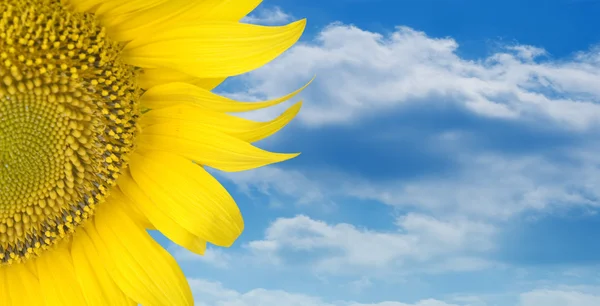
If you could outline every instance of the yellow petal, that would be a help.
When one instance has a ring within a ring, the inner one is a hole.
[[[305,27],[305,20],[301,20],[285,26],[269,27],[231,22],[206,22],[175,27],[150,35],[146,35],[135,38],[124,47],[122,58],[126,63],[143,68],[171,68],[199,78],[219,78],[242,74],[260,67],[274,59],[294,44],[300,37]]]
[[[183,83],[171,83],[155,86],[146,91],[141,98],[142,105],[148,108],[153,109],[168,107],[177,104],[186,104],[218,112],[244,112],[257,110],[276,105],[292,98],[308,86],[314,80],[314,76],[310,81],[299,89],[287,95],[275,99],[259,102],[239,102],[213,93],[206,89],[191,84]]]
[[[203,18],[208,18],[210,20],[238,21],[255,9],[263,0],[237,0],[223,1],[221,0],[218,6],[214,7],[212,11]]]
[[[152,110],[145,114],[139,122],[144,126],[149,126],[155,124],[181,122],[202,126],[206,129],[213,129],[235,137],[241,140],[249,142],[254,142],[269,137],[287,125],[297,114],[301,107],[301,103],[297,103],[274,120],[266,122],[257,122],[219,112],[216,112],[183,104],[178,105],[171,107]]]
[[[37,266],[34,260],[28,260],[23,264],[32,275],[36,278],[38,278]]]
[[[83,231],[79,231],[75,235],[72,243],[71,250],[75,271],[80,285],[83,290],[84,296],[89,306],[95,305],[99,306],[112,305],[118,306],[125,305],[131,305],[132,301],[127,297],[122,292],[110,277],[101,262],[96,252],[92,251],[94,248],[87,234]]]
[[[121,207],[124,203],[119,203],[113,199],[110,206],[99,206],[96,213],[94,223],[88,223],[85,229],[94,245],[100,261],[107,269],[111,277],[121,290],[133,300],[145,306],[180,305],[193,305],[193,301],[190,288],[181,270],[174,259],[152,239],[146,231],[130,219]]]
[[[163,152],[139,151],[143,154],[134,154],[130,162],[131,175],[137,184],[152,202],[162,206],[161,211],[184,228],[198,237],[219,246],[230,246],[242,232],[244,224],[240,211],[232,198],[219,182],[215,179],[201,167],[179,156]]]
[[[166,124],[157,124],[146,127],[138,137],[139,148],[171,152],[185,157],[204,165],[228,172],[244,171],[287,160],[296,157],[298,153],[293,154],[275,153],[269,152],[256,147],[249,143],[215,130],[207,129],[201,125],[177,122]]]
[[[41,294],[40,284],[38,280],[29,270],[25,265],[19,264],[0,268],[2,270],[6,280],[6,287],[10,296],[11,303],[4,303],[4,298],[1,305],[11,305],[15,306],[36,305],[44,305],[44,301]]]
[[[127,198],[123,195],[121,187],[119,183],[117,188],[113,189],[110,198],[111,201],[114,197],[119,203],[126,202],[127,205],[121,205],[122,209],[126,212],[130,219],[131,219],[143,228],[151,230],[156,230],[156,228],[148,218],[144,212],[140,210],[138,206],[130,204]],[[129,169],[125,169],[121,171],[124,173],[128,173]]]
[[[181,0],[170,0],[144,10],[129,15],[126,19],[120,18],[118,22],[106,20],[105,23],[109,25],[109,34],[114,39],[120,41],[128,41],[141,36],[157,33],[181,24],[190,24],[190,22],[214,20],[223,21],[237,21],[253,10],[262,1],[258,0],[235,0],[231,1],[215,0],[203,0],[199,1]],[[107,14],[109,18],[113,14]]]
[[[175,220],[170,217],[168,213],[170,207],[163,205],[158,205],[148,198],[133,179],[128,171],[124,171],[119,178],[119,188],[126,195],[128,205],[131,205],[144,214],[156,228],[168,238],[177,244],[197,254],[203,255],[206,249],[206,241],[195,236],[184,228]]]
[[[6,270],[5,267],[0,267],[0,305],[12,305],[12,303],[10,297],[10,292],[8,286],[8,282],[6,274]]]
[[[213,89],[223,82],[227,78],[197,78],[171,69],[161,68],[155,69],[146,69],[142,70],[138,81],[141,87],[147,89],[163,84],[175,82],[180,82],[187,83],[209,90]]]
[[[76,276],[71,257],[68,250],[63,246],[59,246],[54,249],[44,251],[43,255],[38,257],[36,261],[41,290],[40,294],[44,296],[47,305],[85,305],[86,302]]]

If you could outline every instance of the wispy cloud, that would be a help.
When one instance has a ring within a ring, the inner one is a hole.
[[[202,256],[191,252],[180,246],[173,244],[169,248],[170,253],[180,262],[186,263],[187,262],[200,262],[211,265],[213,267],[225,269],[230,267],[230,262],[232,259],[231,255],[221,249],[219,249],[212,247],[208,247],[205,252]]]
[[[541,305],[548,306],[593,306],[600,305],[600,294],[590,294],[572,290],[568,291],[564,290],[555,290],[541,289],[521,294],[520,297],[519,306],[537,306]]]
[[[246,292],[241,292],[228,288],[221,283],[202,279],[193,278],[188,280],[196,298],[196,304],[202,306],[277,306],[281,305],[292,306],[413,306],[494,306],[499,305],[508,306],[597,306],[600,302],[600,295],[594,293],[572,289],[537,289],[515,294],[504,294],[497,296],[484,295],[480,296],[467,296],[450,298],[445,301],[431,298],[419,300],[412,303],[396,301],[386,301],[367,303],[362,303],[351,301],[328,301],[319,297],[280,290],[272,290],[261,288],[252,289]],[[517,303],[505,302],[512,299]]]
[[[274,7],[272,8],[266,8],[257,10],[256,12],[243,18],[241,21],[245,23],[257,24],[266,25],[279,25],[287,23],[293,20],[294,17],[283,11],[278,7]]]
[[[270,195],[292,197],[303,203],[321,203],[347,197],[376,201],[393,206],[423,210],[436,214],[449,214],[471,216],[479,218],[504,220],[524,212],[533,211],[543,212],[549,210],[573,207],[599,207],[600,192],[594,186],[600,183],[600,174],[595,170],[600,164],[593,147],[575,147],[565,153],[564,159],[573,161],[568,163],[559,163],[544,155],[518,156],[506,156],[498,153],[488,154],[484,153],[443,151],[439,154],[448,154],[448,158],[454,158],[458,169],[457,173],[447,176],[418,178],[407,181],[390,179],[383,181],[374,181],[358,176],[351,176],[343,173],[315,171],[304,169],[283,170],[273,167],[255,170],[236,176],[224,175],[224,177],[242,186],[243,190],[252,190]]]

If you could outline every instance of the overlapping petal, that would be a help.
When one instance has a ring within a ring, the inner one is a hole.
[[[205,170],[205,166],[227,171],[242,171],[290,159],[298,155],[268,152],[250,144],[275,134],[287,125],[299,112],[302,102],[296,103],[271,121],[257,122],[235,116],[229,113],[252,111],[273,106],[291,99],[308,85],[280,98],[258,102],[239,102],[210,92],[228,77],[241,74],[260,67],[277,57],[297,42],[305,27],[305,19],[284,26],[268,27],[237,22],[260,4],[260,0],[60,0],[74,10],[95,16],[108,37],[124,48],[119,54],[122,61],[137,68],[139,72],[138,82],[144,93],[137,103],[145,112],[136,120],[141,132],[135,137],[136,151],[128,154],[127,163],[112,166],[121,168],[106,180],[117,180],[117,187],[106,191],[105,200],[93,200],[95,211],[86,210],[92,217],[73,233],[66,233],[62,241],[39,256],[24,262],[0,267],[0,305],[16,306],[43,305],[193,305],[191,289],[176,261],[148,234],[147,229],[157,229],[174,242],[197,254],[203,254],[208,243],[226,247],[231,246],[243,231],[244,223],[241,213],[234,200],[220,183]],[[111,106],[118,110],[120,103],[114,96],[106,95]],[[106,120],[119,121],[118,112],[107,115]],[[89,58],[89,63],[96,65],[103,63],[102,59]],[[86,157],[75,157],[76,148],[70,152],[72,159]],[[105,163],[115,162],[107,155]],[[107,82],[104,76],[95,82]],[[59,196],[55,201],[66,201]]]
[[[256,69],[274,59],[294,44],[299,38],[305,28],[306,20],[300,20],[284,26],[270,27],[222,21],[208,21],[174,27],[148,36],[137,37],[128,43],[123,50],[123,59],[126,63],[143,68],[170,68],[198,78],[218,78],[238,75]]]

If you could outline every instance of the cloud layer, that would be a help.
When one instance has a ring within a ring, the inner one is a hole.
[[[277,306],[285,305],[288,306],[388,306],[460,306],[455,304],[450,304],[437,300],[429,299],[416,302],[418,303],[410,304],[390,301],[373,304],[366,304],[354,302],[348,302],[344,301],[328,303],[319,298],[301,294],[296,294],[278,290],[269,290],[261,288],[242,293],[224,287],[221,283],[208,281],[201,279],[190,279],[189,281],[195,296],[197,297],[196,304],[200,306]]]
[[[540,48],[523,45],[505,46],[480,59],[467,59],[460,55],[458,42],[450,38],[435,38],[408,27],[398,27],[387,35],[336,22],[325,28],[312,39],[299,44],[274,62],[239,79],[248,91],[228,94],[250,100],[284,95],[300,86],[316,73],[318,79],[299,97],[306,102],[297,122],[282,136],[260,144],[306,151],[299,159],[286,164],[235,174],[218,173],[219,177],[237,186],[237,190],[252,198],[268,198],[271,206],[286,212],[286,217],[273,217],[268,227],[243,243],[243,248],[227,253],[210,248],[205,261],[229,271],[245,266],[279,269],[300,275],[311,274],[315,277],[354,279],[343,286],[373,293],[385,278],[407,278],[411,283],[433,274],[482,275],[487,271],[505,269],[516,275],[522,269],[496,255],[506,248],[523,249],[518,243],[535,243],[535,240],[499,239],[512,226],[549,215],[559,215],[574,209],[595,211],[599,203],[600,167],[597,123],[600,115],[600,51],[594,48],[559,60]],[[514,292],[500,292],[501,298],[488,298],[483,295],[449,299],[413,299],[412,303],[368,299],[372,305],[269,289],[231,290],[218,283],[197,278],[192,281],[201,305],[428,306],[539,306],[599,305],[599,291],[560,288],[557,278],[551,281],[552,287],[533,276],[534,282]],[[359,226],[350,222],[328,220],[326,212],[315,218],[307,208],[319,207],[331,213],[348,209],[346,204],[361,201],[393,208],[395,216],[390,224]],[[279,23],[291,17],[281,12],[255,16],[246,22]],[[251,113],[247,117],[263,119],[273,117],[279,110]],[[504,282],[526,281],[510,275]]]
[[[281,218],[272,223],[266,231],[264,240],[250,241],[247,246],[259,258],[263,258],[272,263],[292,265],[312,257],[309,266],[320,272],[341,273],[357,273],[365,276],[400,271],[408,272],[417,265],[427,264],[441,269],[462,270],[478,269],[482,265],[487,265],[484,261],[471,258],[467,254],[484,252],[494,248],[489,239],[495,234],[496,229],[490,225],[468,221],[463,219],[444,221],[427,216],[415,214],[408,214],[397,219],[398,230],[386,232],[361,229],[349,224],[338,224],[332,225],[300,215],[293,218]]]
[[[271,96],[282,95],[317,73],[318,79],[304,95],[310,102],[299,117],[305,124],[313,126],[329,124],[355,122],[365,116],[399,107],[408,103],[419,103],[425,99],[435,99],[442,103],[456,103],[475,113],[485,116],[509,119],[533,120],[548,119],[567,128],[580,130],[595,126],[600,116],[599,96],[600,90],[597,85],[600,81],[600,56],[597,50],[578,54],[569,60],[554,60],[541,49],[530,46],[510,46],[482,60],[466,60],[457,55],[458,43],[450,38],[430,38],[425,33],[406,27],[399,27],[389,36],[362,30],[356,27],[342,24],[332,24],[321,32],[313,42],[298,45],[270,65],[249,74],[253,90],[250,94]]]

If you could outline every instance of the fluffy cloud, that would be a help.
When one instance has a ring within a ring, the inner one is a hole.
[[[410,214],[397,219],[397,231],[384,232],[358,228],[352,225],[343,223],[332,225],[300,215],[293,218],[281,218],[272,223],[266,231],[264,239],[250,242],[247,246],[258,258],[263,258],[266,262],[294,264],[298,255],[303,261],[309,258],[311,266],[320,272],[341,273],[396,273],[394,267],[424,263],[436,263],[430,266],[443,270],[469,270],[487,267],[489,263],[468,255],[483,253],[492,249],[494,245],[490,242],[496,231],[494,227],[487,224],[460,219],[444,221],[417,214]]]
[[[285,305],[288,306],[459,306],[454,304],[448,304],[439,300],[429,299],[420,301],[414,304],[410,304],[390,301],[373,304],[365,304],[353,302],[343,302],[343,301],[328,303],[319,298],[301,294],[297,294],[279,290],[256,289],[243,293],[238,292],[224,287],[221,283],[208,281],[201,279],[189,279],[190,285],[196,298],[196,304],[200,306],[277,306]]]
[[[334,24],[321,31],[314,41],[298,45],[274,62],[248,75],[245,79],[253,85],[251,94],[259,96],[274,96],[283,95],[317,74],[317,81],[302,95],[309,101],[300,116],[301,121],[309,125],[317,125],[352,122],[363,116],[385,111],[407,103],[416,102],[430,98],[456,103],[480,115],[511,119],[535,120],[541,118],[548,118],[571,129],[583,129],[592,125],[600,119],[600,90],[597,85],[600,81],[600,58],[598,50],[579,54],[569,61],[553,60],[545,56],[544,50],[528,46],[514,46],[478,61],[463,59],[456,53],[459,44],[451,38],[432,38],[423,33],[407,27],[399,27],[389,36],[362,30],[353,26]]]
[[[424,299],[411,304],[397,301],[388,301],[372,303],[361,303],[349,301],[334,301],[328,302],[318,297],[279,290],[271,290],[260,288],[250,290],[246,292],[241,292],[227,288],[220,283],[201,279],[188,279],[198,306],[278,306],[282,305],[291,306],[470,306],[474,305],[489,306],[493,305],[538,306],[595,306],[600,305],[600,295],[578,290],[544,289],[538,289],[522,293],[516,294],[517,304],[502,302],[498,305],[499,300],[487,298],[483,299],[473,296],[467,301],[450,303],[435,299]],[[500,300],[511,299],[516,296],[504,294]]]
[[[537,290],[525,293],[520,295],[520,301],[519,306],[537,306],[541,305],[548,306],[595,306],[600,305],[600,295],[596,295],[574,291],[552,290]]]
[[[320,306],[333,306],[335,305],[323,303],[320,299],[300,294],[295,294],[277,290],[254,289],[245,293],[241,293],[224,287],[221,283],[208,281],[200,279],[188,279],[196,300],[196,304],[202,306],[277,306],[281,305],[298,306],[305,306],[309,305]]]
[[[538,289],[518,294],[505,294],[495,297],[501,300],[471,296],[467,301],[451,303],[435,299],[425,299],[412,303],[405,303],[397,301],[390,301],[371,303],[361,303],[349,301],[334,301],[328,302],[321,298],[304,294],[293,293],[281,290],[271,290],[259,288],[245,292],[241,292],[227,288],[218,282],[194,278],[188,280],[194,294],[196,305],[205,306],[276,306],[284,305],[289,306],[475,306],[508,305],[523,306],[595,306],[600,305],[600,295],[584,291],[553,289]],[[498,301],[502,300],[511,300],[516,297],[517,304]]]
[[[433,38],[407,27],[398,27],[395,32],[386,36],[343,24],[332,24],[318,34],[315,40],[297,45],[274,62],[243,77],[254,91],[241,94],[259,97],[281,96],[317,74],[319,78],[302,94],[306,102],[298,121],[309,127],[338,124],[361,125],[363,116],[375,116],[411,103],[420,103],[424,100],[434,100],[438,103],[450,103],[484,117],[492,117],[547,126],[550,121],[557,128],[575,135],[594,125],[600,117],[600,49],[579,53],[568,59],[554,60],[542,49],[529,46],[512,46],[481,60],[466,60],[457,54],[458,43],[450,38]],[[272,197],[282,196],[294,198],[300,203],[331,203],[335,197],[351,197],[382,202],[393,206],[416,207],[435,213],[443,212],[489,218],[506,219],[527,210],[543,210],[570,205],[598,206],[600,194],[595,187],[600,181],[598,172],[597,143],[590,141],[586,145],[554,150],[553,154],[561,155],[561,162],[539,153],[507,155],[501,150],[489,152],[469,152],[471,144],[490,137],[475,130],[459,131],[446,130],[437,135],[426,135],[421,143],[430,141],[444,158],[455,164],[457,170],[449,176],[416,178],[408,182],[391,180],[373,182],[366,178],[337,171],[283,170],[272,167],[226,177],[247,190],[256,190]],[[250,113],[249,117],[273,117],[271,112]]]
[[[264,238],[247,244],[246,248],[267,262],[314,267],[318,272],[360,274],[405,271],[459,271],[483,269],[495,264],[486,260],[485,254],[494,248],[494,238],[502,221],[528,210],[549,210],[562,207],[583,206],[597,207],[600,196],[597,187],[600,183],[598,148],[595,142],[569,144],[553,151],[553,157],[543,152],[472,151],[470,133],[479,133],[476,126],[472,131],[444,131],[439,135],[430,135],[440,152],[455,164],[456,169],[445,175],[382,180],[346,174],[343,169],[318,169],[269,167],[233,175],[219,174],[232,181],[249,194],[256,191],[274,197],[294,198],[300,204],[314,203],[321,204],[353,198],[378,201],[389,205],[420,211],[398,219],[394,231],[370,230],[344,223],[330,224],[302,216],[278,219],[266,230]],[[283,95],[317,74],[319,79],[302,94],[307,103],[301,113],[299,129],[316,131],[338,124],[361,125],[364,118],[402,109],[403,105],[436,101],[467,110],[476,116],[499,118],[504,122],[525,123],[529,126],[548,126],[580,136],[595,132],[592,128],[600,113],[600,68],[598,50],[578,54],[569,59],[554,60],[541,49],[528,46],[512,46],[481,60],[466,60],[457,54],[458,43],[449,38],[437,39],[403,26],[387,36],[340,24],[334,24],[322,31],[314,41],[300,44],[273,63],[242,78],[257,90],[238,95],[261,98]],[[313,297],[257,288],[246,293],[227,291],[232,295],[206,302],[210,305],[270,305],[268,301],[279,301],[283,305],[322,305],[364,306],[369,304],[340,304]],[[570,290],[537,290],[510,297],[521,306],[556,305],[599,305],[598,295]],[[414,304],[387,302],[372,305],[386,306],[427,305],[449,305],[438,300],[424,300]],[[461,305],[487,305],[481,300],[455,301]],[[273,113],[252,113],[250,117],[271,117]]]

